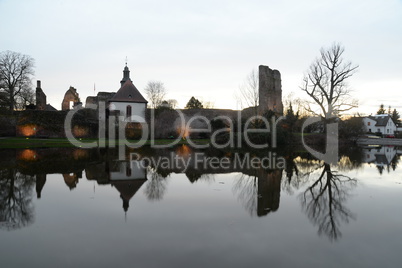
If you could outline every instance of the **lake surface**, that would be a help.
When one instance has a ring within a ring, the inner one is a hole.
[[[171,150],[156,150],[148,149],[126,152],[123,160],[112,150],[54,149],[32,149],[2,150],[0,158],[0,267],[121,267],[125,265],[132,267],[243,267],[253,265],[260,267],[401,267],[402,231],[402,171],[398,147],[352,148],[341,154],[338,165],[327,165],[304,153],[291,152],[229,153],[214,151],[194,151],[185,145]],[[247,166],[253,157],[264,158],[271,167],[258,168]],[[224,162],[224,168],[203,164],[205,159]],[[162,166],[164,158],[176,161],[174,166]]]

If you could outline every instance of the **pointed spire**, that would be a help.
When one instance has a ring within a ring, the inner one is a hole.
[[[121,88],[127,80],[130,80],[131,82],[130,76],[130,72],[128,67],[127,66],[127,58],[126,56],[125,68],[124,66],[123,74],[123,78],[120,82],[121,84]]]

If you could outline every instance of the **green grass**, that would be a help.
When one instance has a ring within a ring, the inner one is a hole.
[[[7,138],[0,138],[0,148],[37,148],[41,147],[50,148],[61,148],[76,147],[70,143],[67,139],[63,138],[50,138],[44,139],[36,138],[14,137]],[[144,145],[149,145],[153,144],[160,145],[167,145],[176,141],[172,139],[159,139],[157,140],[147,140]],[[209,139],[192,139],[192,143],[200,144],[204,145],[209,143]],[[81,142],[86,143],[97,141],[97,139],[82,139]],[[181,140],[177,143],[175,145],[189,144],[187,140]],[[138,140],[127,140],[131,143],[135,143],[139,141]],[[119,143],[119,140],[116,140],[115,143]]]

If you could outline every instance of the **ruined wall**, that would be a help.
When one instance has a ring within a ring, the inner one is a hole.
[[[73,107],[77,104],[79,103],[79,94],[78,94],[76,89],[75,88],[70,86],[70,87],[65,94],[62,103],[62,109],[63,111],[70,110],[70,102],[73,102]]]
[[[260,65],[259,68],[259,110],[261,114],[268,110],[271,110],[280,115],[284,114],[283,113],[282,93],[281,82],[281,75],[279,71],[270,69],[268,66]]]
[[[88,96],[86,99],[85,107],[88,108],[89,108],[90,105],[95,105],[99,106],[101,102],[102,104],[103,102],[104,107],[107,107],[108,105],[108,101],[117,93],[113,92],[98,92],[97,96]]]
[[[46,110],[46,105],[47,99],[46,101],[46,96],[41,88],[41,81],[39,80],[37,80],[36,95],[36,110]]]

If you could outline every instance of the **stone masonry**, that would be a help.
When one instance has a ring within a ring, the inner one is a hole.
[[[282,115],[283,113],[282,93],[281,82],[281,75],[279,71],[270,69],[268,66],[260,65],[259,68],[259,109],[260,115],[268,110],[272,110],[278,115]]]
[[[39,80],[37,80],[36,95],[36,110],[46,110],[46,96],[41,88],[41,81]]]
[[[70,87],[66,92],[64,98],[62,102],[62,110],[64,111],[68,110],[73,107],[80,104],[80,100],[79,95],[76,89],[75,88],[70,86]],[[70,107],[70,102],[74,102],[73,103],[72,107]]]

